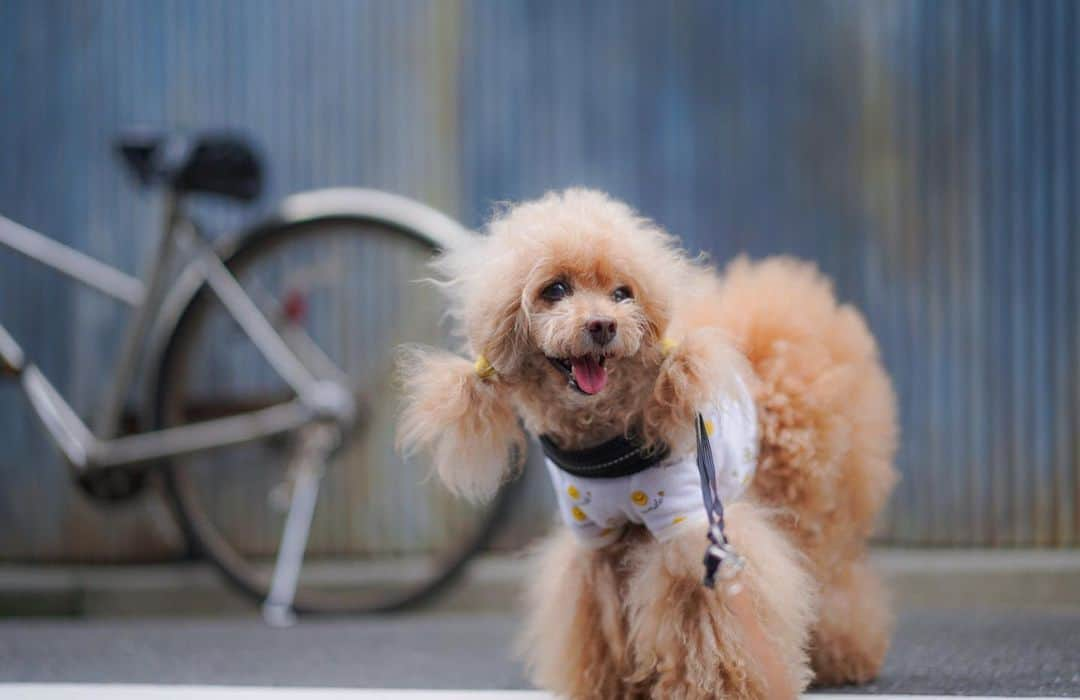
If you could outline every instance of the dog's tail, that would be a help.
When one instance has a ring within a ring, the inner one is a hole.
[[[861,314],[850,305],[838,305],[830,282],[811,264],[782,256],[753,262],[742,256],[731,263],[722,277],[716,319],[746,354],[759,380],[756,393],[762,440],[759,462],[753,485],[754,494],[765,503],[779,507],[794,516],[791,526],[812,558],[817,545],[834,551],[860,547],[872,529],[897,476],[892,464],[898,437],[895,394],[879,358],[877,345]]]

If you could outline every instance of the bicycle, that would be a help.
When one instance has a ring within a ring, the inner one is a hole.
[[[290,625],[296,613],[393,611],[418,604],[445,588],[489,538],[506,507],[505,495],[485,510],[443,499],[425,486],[423,465],[399,461],[392,448],[391,349],[404,340],[445,342],[434,303],[414,282],[433,253],[471,234],[456,222],[417,202],[375,190],[329,188],[285,197],[274,215],[215,244],[186,207],[190,195],[218,195],[239,203],[258,198],[263,172],[256,150],[239,135],[224,132],[184,135],[145,132],[125,135],[116,144],[123,161],[141,185],[165,189],[163,234],[141,280],[0,216],[0,243],[130,306],[134,312],[124,335],[114,378],[91,429],[0,324],[0,371],[19,381],[34,410],[85,492],[102,501],[125,501],[144,491],[149,471],[160,468],[167,496],[192,549],[206,556],[234,586],[261,601],[264,618],[273,625]],[[358,274],[397,284],[366,310],[349,313],[359,294]],[[151,429],[126,433],[125,404],[141,369],[145,398],[134,411]],[[355,516],[340,507],[389,485],[398,486]],[[376,532],[376,543],[351,544],[365,526]],[[317,515],[319,490],[336,502]],[[180,274],[168,273],[182,253]]]

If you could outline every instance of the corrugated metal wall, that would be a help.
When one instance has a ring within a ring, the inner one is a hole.
[[[1074,273],[1080,268],[1080,4],[1066,0],[1035,2],[480,2],[162,2],[9,0],[0,4],[0,212],[133,272],[151,244],[156,200],[136,193],[110,159],[109,136],[125,123],[246,127],[262,144],[272,165],[270,196],[322,185],[363,184],[413,196],[477,226],[495,201],[536,196],[546,189],[581,184],[607,189],[721,260],[743,249],[755,255],[786,252],[816,260],[837,282],[838,292],[865,310],[900,390],[904,432],[901,483],[882,539],[905,544],[1074,545],[1080,540],[1080,286]],[[174,553],[176,539],[162,505],[151,497],[134,506],[103,512],[83,502],[13,389],[0,386],[0,557],[124,559]],[[0,318],[87,414],[113,354],[121,316],[112,305],[0,251]],[[221,226],[236,223],[243,215],[216,207],[209,213]]]

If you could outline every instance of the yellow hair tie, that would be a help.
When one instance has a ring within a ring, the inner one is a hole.
[[[481,353],[474,362],[474,370],[478,377],[482,379],[486,379],[494,375],[496,371],[495,369],[486,358]]]
[[[678,346],[678,342],[673,339],[669,337],[664,337],[661,341],[661,348],[662,354],[667,355],[674,351]]]

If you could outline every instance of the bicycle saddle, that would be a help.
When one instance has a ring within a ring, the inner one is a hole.
[[[189,134],[160,132],[147,130],[130,130],[120,135],[115,141],[115,146],[125,164],[143,186],[164,185],[179,193],[199,192],[216,194],[242,201],[253,200],[259,195],[262,183],[262,170],[259,158],[253,146],[242,136],[236,133],[223,131]]]

